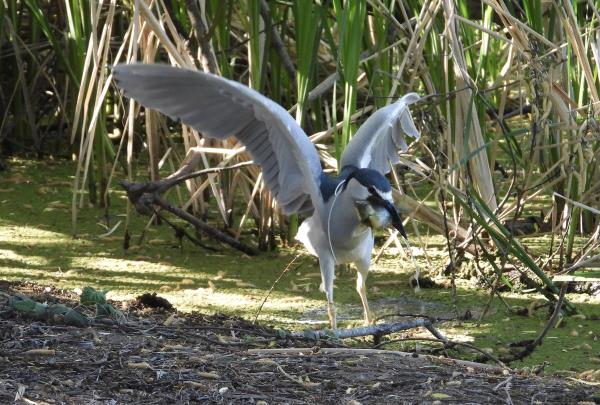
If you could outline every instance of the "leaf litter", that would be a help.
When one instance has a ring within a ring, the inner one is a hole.
[[[125,318],[112,317],[96,318],[86,326],[70,326],[61,318],[33,318],[9,306],[10,297],[28,297],[49,307],[76,308],[81,305],[79,296],[73,292],[49,288],[30,283],[0,282],[0,403],[109,404],[119,403],[138,404],[169,403],[336,403],[358,404],[377,403],[571,403],[597,401],[600,394],[597,386],[551,377],[541,377],[489,366],[464,365],[451,360],[427,356],[398,355],[398,352],[347,348],[339,341],[313,341],[291,337],[289,333],[226,315],[178,314],[169,309],[148,307],[135,302],[126,303],[104,302],[102,294],[94,295],[89,291],[86,300],[99,304],[113,304]],[[28,303],[21,306],[36,306]]]

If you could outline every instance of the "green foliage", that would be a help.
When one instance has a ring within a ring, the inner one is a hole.
[[[338,34],[338,49],[337,54],[339,58],[339,72],[342,77],[344,89],[343,123],[341,135],[335,137],[335,147],[336,157],[339,163],[342,152],[349,141],[353,131],[351,124],[351,116],[355,112],[357,103],[357,81],[359,70],[359,62],[362,50],[362,41],[366,12],[366,1],[361,0],[355,1],[351,1],[333,0],[333,9],[336,18]]]
[[[9,306],[18,312],[36,319],[54,321],[52,322],[61,321],[68,325],[81,327],[86,326],[90,323],[90,319],[75,308],[70,308],[62,303],[49,305],[38,302],[22,294],[16,294],[9,297]],[[95,315],[96,318],[107,317],[117,320],[119,322],[124,322],[125,318],[124,314],[112,305],[106,302],[106,292],[102,291],[98,291],[92,287],[86,286],[83,290],[80,299],[81,304],[85,306],[95,306],[96,310]]]
[[[87,305],[106,304],[106,291],[99,291],[89,286],[83,288],[81,296],[80,301],[82,305]]]
[[[228,1],[209,0],[202,11],[209,42],[222,75],[248,84],[288,107],[296,104],[296,120],[311,134],[322,131],[317,142],[327,170],[335,169],[330,156],[340,157],[355,128],[352,116],[364,121],[363,107],[380,108],[400,92],[411,91],[433,96],[412,108],[424,137],[403,157],[423,170],[421,174],[410,173],[398,181],[414,199],[451,193],[452,202],[430,197],[425,203],[459,227],[474,223],[492,235],[497,251],[508,255],[535,274],[541,285],[556,296],[550,274],[506,228],[504,221],[542,212],[560,238],[544,254],[561,256],[553,270],[563,271],[568,264],[597,251],[599,242],[591,236],[599,217],[583,207],[594,207],[599,199],[598,72],[596,27],[600,2],[523,2],[522,9],[509,2],[482,3],[472,8],[473,2],[378,1],[284,2],[268,1],[272,21],[265,21],[260,0]],[[103,207],[106,220],[125,211],[111,212],[116,194],[113,178],[145,178],[134,167],[162,166],[162,177],[172,173],[198,139],[163,118],[156,120],[123,102],[107,80],[110,64],[132,60],[190,63],[188,67],[201,66],[185,0],[159,0],[149,3],[147,12],[133,10],[134,2],[106,3],[76,1],[8,0],[0,3],[0,43],[5,51],[0,56],[3,118],[0,122],[1,149],[73,156],[79,161],[73,193],[73,218],[87,200]],[[274,240],[275,226],[280,220],[262,191],[255,192],[257,170],[253,167],[211,178],[211,187],[200,181],[176,192],[179,206],[193,193],[196,199],[191,206],[195,213],[215,222],[214,207],[226,207],[221,216],[231,232],[240,235],[247,229],[247,217],[253,218],[261,236]],[[228,154],[213,154],[202,162],[207,165],[229,165]],[[555,192],[583,205],[578,207],[552,198]],[[295,84],[283,57],[287,55],[296,73]],[[415,163],[416,157],[433,158],[427,167]],[[578,249],[577,240],[588,237],[589,249]],[[496,164],[505,169],[507,178],[494,175]],[[482,194],[485,184],[494,192],[493,201]],[[310,103],[308,93],[320,89],[318,100]],[[273,45],[275,35],[281,36],[282,50]],[[296,219],[291,219],[289,236],[293,236]],[[209,146],[232,149],[230,143]],[[482,140],[474,147],[474,133]],[[248,158],[239,153],[237,162]],[[157,145],[152,155],[149,144]],[[43,52],[36,48],[43,41]]]

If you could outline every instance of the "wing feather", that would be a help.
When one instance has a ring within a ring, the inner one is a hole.
[[[114,79],[125,95],[134,99],[146,107],[157,110],[191,127],[209,137],[220,139],[234,136],[245,146],[255,161],[263,169],[265,182],[286,215],[295,212],[309,214],[323,204],[318,192],[322,170],[316,149],[292,117],[280,106],[266,97],[239,83],[206,73],[157,64],[121,64],[113,68]]]
[[[405,136],[409,136],[418,139],[421,135],[416,128],[409,110],[408,106],[421,98],[415,93],[409,93],[404,96],[394,103],[379,110],[372,114],[356,133],[346,148],[342,156],[341,167],[352,165],[361,168],[370,168],[385,174],[390,172],[390,163],[395,164],[399,162],[397,150],[407,151],[408,147]]]

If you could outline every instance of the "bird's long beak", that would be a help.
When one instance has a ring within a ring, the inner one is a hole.
[[[402,221],[400,215],[392,203],[384,200],[384,207],[388,212],[390,214],[392,226],[398,230],[403,237],[407,240],[408,238],[403,226]]]

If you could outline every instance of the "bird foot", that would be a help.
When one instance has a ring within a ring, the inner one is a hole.
[[[336,318],[336,311],[334,306],[333,303],[328,303],[328,313],[330,322],[330,326],[332,329],[336,329],[337,325]]]
[[[374,324],[375,323],[375,319],[373,313],[370,311],[366,311],[364,317],[364,326],[369,326]]]

